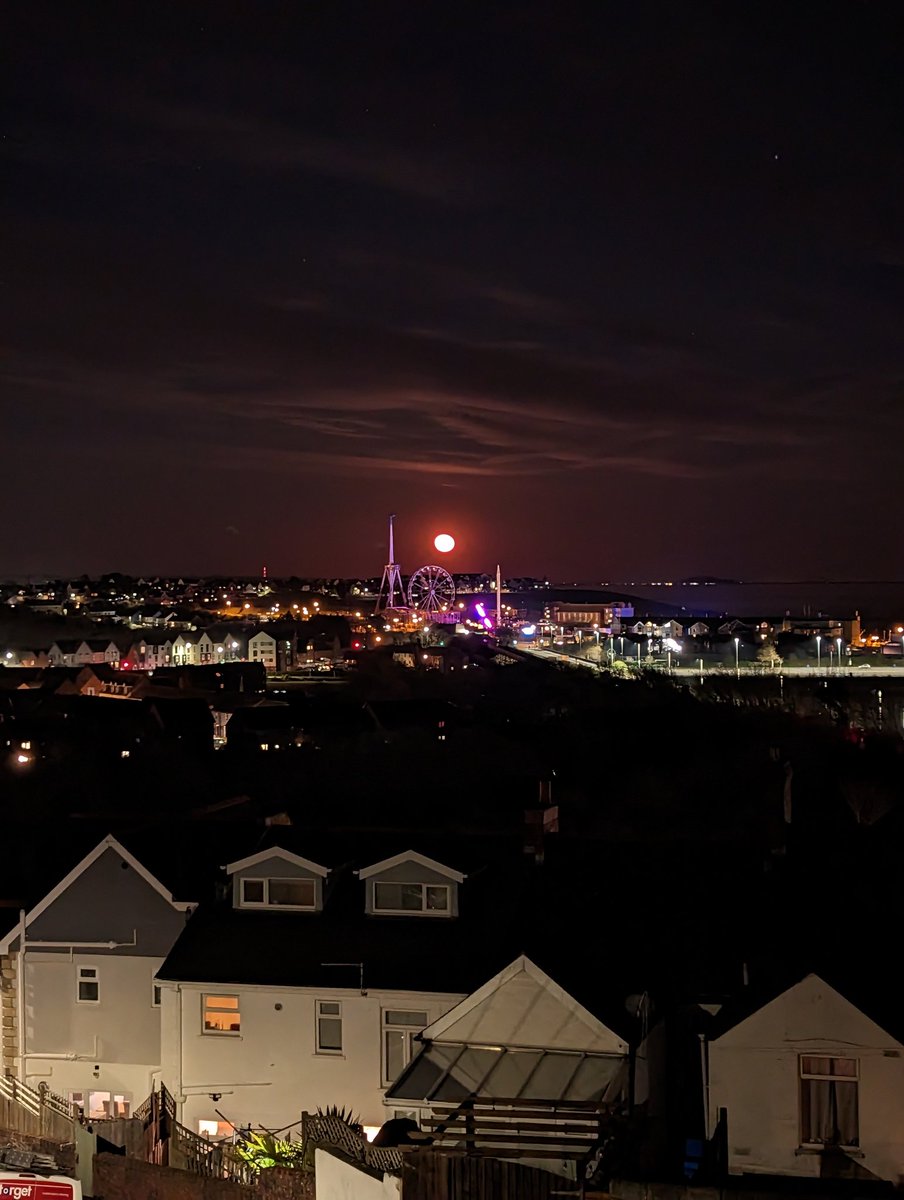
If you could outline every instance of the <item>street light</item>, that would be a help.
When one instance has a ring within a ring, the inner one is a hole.
[[[836,669],[840,671],[841,666],[842,646],[842,637],[836,637],[837,658],[836,663]]]
[[[702,686],[704,679],[703,673],[704,669],[704,662],[703,658],[699,658],[700,670],[700,682]]]
[[[734,640],[736,656],[736,676],[739,680],[739,643],[740,639],[736,636]]]
[[[821,635],[816,635],[817,653],[817,670],[819,671],[821,668]]]

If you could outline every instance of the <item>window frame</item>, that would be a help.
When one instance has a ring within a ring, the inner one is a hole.
[[[372,906],[374,914],[387,915],[445,917],[452,916],[452,885],[412,881],[403,883],[389,880],[374,879],[373,883]],[[377,899],[379,887],[421,887],[421,905],[420,909],[391,908],[379,906]],[[427,893],[430,888],[443,889],[446,895],[446,908],[427,908]]]
[[[242,1036],[241,1025],[241,999],[239,994],[222,992],[201,994],[201,1036],[226,1037],[236,1038]],[[206,1012],[217,1012],[232,1013],[237,1017],[239,1028],[230,1030],[206,1027]],[[210,1003],[211,1000],[236,999],[236,1008],[225,1007]]]
[[[162,1008],[162,985],[152,980],[151,989],[151,1007],[157,1009]]]
[[[344,1038],[342,1000],[325,1000],[317,999],[315,1003],[315,1054],[334,1057],[344,1057]],[[339,1047],[324,1047],[321,1043],[321,1020],[338,1021],[339,1025]],[[321,1007],[325,1005],[335,1006],[338,1012],[324,1012]]]
[[[286,877],[252,876],[241,876],[239,882],[239,907],[243,909],[306,912],[318,912],[318,892],[316,879],[305,876]],[[270,882],[298,884],[309,884],[313,890],[313,899],[310,905],[273,904],[270,899]],[[245,883],[263,883],[263,901],[249,901],[245,899]]]
[[[76,971],[76,1003],[100,1005],[100,981],[99,968],[95,966],[88,967],[79,965]],[[81,986],[82,984],[93,985],[96,990],[96,996],[92,999],[81,996]],[[90,972],[90,974],[83,977],[83,972]]]
[[[114,1109],[118,1098],[126,1111],[122,1115],[125,1120],[132,1117],[133,1098],[131,1092],[116,1093],[102,1089],[89,1088],[70,1089],[67,1094],[69,1101],[81,1109],[86,1120],[101,1120],[116,1116]],[[109,1098],[110,1112],[100,1116],[93,1116],[90,1103],[91,1096],[105,1096]]]
[[[429,1015],[425,1010],[381,1009],[381,1080],[384,1087],[391,1085],[410,1064],[417,1051],[413,1045],[414,1039],[430,1024]],[[399,1072],[390,1076],[389,1069],[388,1035],[392,1033],[407,1035],[403,1037],[404,1059]],[[423,1023],[413,1022],[406,1023],[388,1020],[389,1014],[402,1012],[424,1018]]]
[[[799,1119],[799,1145],[802,1150],[820,1152],[829,1149],[838,1149],[851,1152],[860,1150],[860,1058],[849,1055],[830,1052],[798,1054],[798,1097]],[[850,1143],[819,1142],[806,1139],[804,1125],[804,1081],[831,1084],[845,1083],[854,1085],[856,1090],[856,1142]],[[803,1071],[805,1058],[818,1058],[827,1059],[831,1062],[842,1061],[853,1063],[855,1069],[852,1075],[836,1075]]]

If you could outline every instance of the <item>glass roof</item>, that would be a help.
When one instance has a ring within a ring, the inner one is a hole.
[[[428,1043],[386,1093],[388,1099],[419,1101],[457,1102],[473,1095],[486,1099],[508,1099],[604,1101],[617,1091],[622,1080],[624,1059],[620,1056],[549,1050],[475,1047],[462,1044]]]

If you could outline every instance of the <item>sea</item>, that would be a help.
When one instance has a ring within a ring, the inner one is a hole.
[[[816,617],[821,614],[839,618],[860,615],[864,627],[904,625],[904,581],[873,580],[755,581],[716,580],[696,583],[679,582],[667,583],[629,581],[597,583],[555,584],[546,591],[524,594],[523,600],[532,607],[540,600],[555,599],[581,601],[623,599],[633,603],[637,614],[753,617],[777,617],[781,616]]]
[[[638,584],[611,584],[604,590],[625,592],[650,603],[651,611],[667,606],[683,613],[702,616],[817,616],[848,617],[859,613],[864,624],[904,624],[904,581],[864,580],[836,581],[720,581],[706,583]]]

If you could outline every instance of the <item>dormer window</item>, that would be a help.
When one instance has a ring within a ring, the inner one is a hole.
[[[226,866],[227,873],[232,877],[234,908],[263,911],[320,912],[323,904],[323,881],[328,873],[326,868],[280,848],[272,848]]]
[[[395,913],[430,911],[448,913],[450,906],[449,887],[444,885],[411,884],[374,882],[374,911]]]
[[[241,895],[240,907],[275,907],[314,910],[317,906],[317,889],[314,879],[292,879],[243,877],[240,881]]]
[[[361,870],[357,874],[366,884],[366,912],[371,915],[400,916],[453,917],[458,915],[458,885],[466,878],[463,874],[415,851],[408,851]]]

